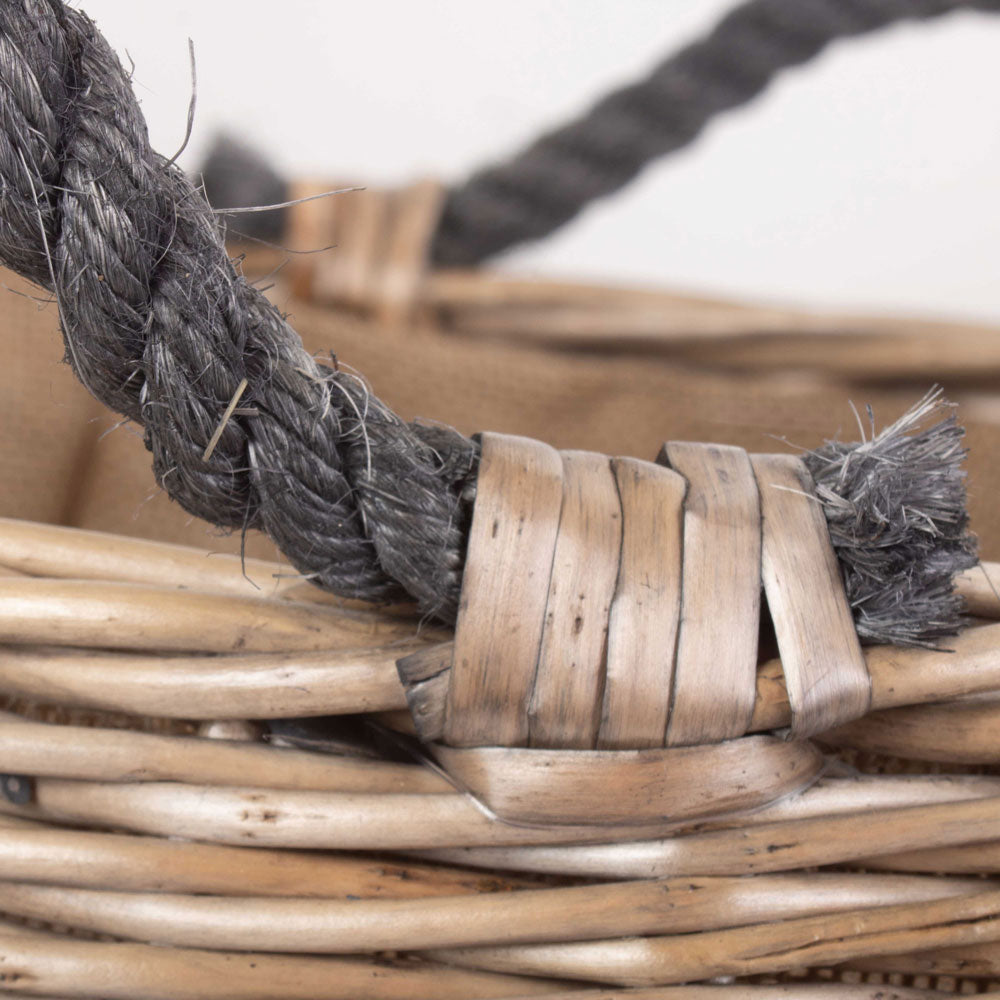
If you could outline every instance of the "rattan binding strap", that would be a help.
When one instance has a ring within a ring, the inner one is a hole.
[[[705,792],[692,779],[710,765],[714,774],[739,775],[734,765],[752,756],[755,767],[782,772],[776,793],[815,774],[815,759],[804,738],[857,718],[870,708],[871,684],[821,507],[802,459],[786,455],[748,455],[742,448],[668,441],[655,463],[576,451],[560,452],[536,440],[485,433],[455,640],[405,657],[398,664],[418,733],[425,742],[441,741],[436,753],[446,768],[507,819],[586,822],[603,787],[622,798],[620,783],[644,785],[646,802],[670,802],[673,816],[686,812]],[[791,742],[749,735],[756,695],[761,582],[772,614],[791,710]],[[670,796],[650,795],[649,782],[670,782]],[[713,811],[726,795],[716,780],[711,794]]]

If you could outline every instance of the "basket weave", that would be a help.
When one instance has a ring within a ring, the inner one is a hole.
[[[30,983],[34,995],[161,997],[508,997],[541,995],[593,981],[652,987],[636,997],[911,997],[910,985],[967,994],[1000,985],[995,927],[1000,895],[983,875],[995,874],[1000,781],[990,773],[1000,755],[994,702],[965,699],[1000,684],[994,654],[998,624],[975,627],[958,641],[952,664],[933,652],[911,653],[904,697],[927,702],[934,676],[947,703],[885,712],[877,726],[832,735],[826,776],[806,790],[757,811],[699,821],[608,827],[505,823],[419,762],[365,756],[350,731],[328,726],[315,751],[260,742],[262,718],[365,711],[393,727],[405,702],[394,661],[443,638],[401,615],[340,606],[271,565],[179,548],[8,520],[0,523],[0,685],[7,710],[0,733],[0,769],[31,777],[32,800],[0,799],[0,909],[8,916],[0,934],[8,984]],[[891,753],[913,746],[910,713],[923,711],[923,764],[854,751],[874,729]],[[972,576],[963,586],[980,614],[1000,618],[1000,602]],[[702,990],[662,985],[736,975],[741,984]],[[985,727],[954,725],[938,739],[944,715],[981,714]],[[786,984],[768,991],[762,974]]]
[[[17,805],[21,785],[7,788],[0,851],[5,988],[52,996],[357,998],[571,996],[593,983],[635,988],[580,997],[905,997],[1000,990],[994,882],[999,794],[994,625],[977,626],[956,641],[956,654],[869,652],[877,712],[825,735],[826,773],[817,784],[749,814],[607,827],[504,821],[387,736],[408,721],[396,661],[448,639],[405,616],[345,605],[286,575],[263,540],[250,540],[247,565],[219,553],[239,543],[213,537],[149,491],[146,453],[127,427],[114,432],[64,370],[55,366],[55,312],[11,296],[4,334],[16,360],[0,372],[15,418],[0,423],[0,450],[11,474],[0,485],[0,511],[9,516],[208,545],[215,555],[7,520],[0,525],[0,685],[7,711],[0,741],[0,770],[31,780],[32,801]],[[313,349],[336,344],[339,363],[363,370],[386,401],[408,416],[434,402],[434,415],[462,427],[541,436],[557,446],[649,455],[665,436],[773,450],[772,433],[808,447],[827,435],[846,398],[873,402],[883,419],[896,417],[951,358],[948,386],[969,430],[972,515],[987,557],[1000,547],[992,484],[998,408],[989,381],[1000,362],[996,333],[976,328],[806,316],[650,293],[524,282],[485,273],[428,274],[424,263],[436,189],[424,183],[407,192],[303,204],[293,212],[293,239],[339,244],[338,255],[299,258],[276,293]],[[382,735],[373,743],[336,724],[306,738],[279,727],[261,743],[269,718],[368,713]],[[962,585],[977,616],[1000,619],[1000,606],[984,573],[970,573]],[[759,705],[778,705],[768,727],[783,725],[780,668],[772,660],[757,675]],[[265,272],[274,263],[261,255],[244,266]]]

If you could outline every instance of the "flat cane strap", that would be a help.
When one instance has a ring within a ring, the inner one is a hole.
[[[755,701],[760,602],[760,509],[756,482],[746,451],[732,447],[668,441],[657,460],[679,472],[689,483],[684,507],[682,599],[672,706],[667,732],[667,746],[712,743],[746,734]]]
[[[758,683],[757,656],[762,572],[781,653],[794,735],[811,734],[864,714],[870,700],[870,683],[821,509],[813,498],[811,479],[799,458],[782,456],[747,456],[741,449],[671,442],[664,446],[660,464],[574,452],[560,454],[534,441],[486,434],[455,642],[415,652],[397,663],[418,734],[427,742],[443,741],[453,746],[499,746],[611,751],[711,744],[740,737],[749,730]]]
[[[601,750],[663,747],[669,715],[681,597],[681,564],[684,497],[687,489],[685,480],[674,471],[652,463],[630,458],[618,458],[611,460],[622,508],[622,543],[617,585],[609,616],[606,671],[601,721],[597,745]]]
[[[351,183],[338,184],[305,182],[293,186],[292,199],[309,199],[292,206],[289,222],[289,242],[298,249],[315,250],[335,246],[333,253],[308,253],[297,256],[288,268],[297,295],[327,304],[371,312],[386,326],[408,321],[417,307],[428,264],[428,248],[439,217],[444,189],[437,181],[420,181],[398,190],[352,189]],[[323,198],[332,188],[340,192]]]
[[[529,738],[528,710],[538,661],[563,498],[563,462],[558,452],[538,441],[496,434],[484,434],[474,509],[456,627],[454,655],[444,721],[444,741],[453,746],[525,746]]]
[[[622,544],[622,508],[609,458],[597,453],[563,451],[563,498],[533,692],[529,712],[530,745],[555,748],[594,748],[601,719],[601,705],[610,611],[616,588]]]
[[[755,808],[810,785],[818,776],[824,763],[821,754],[806,741],[783,741],[770,736],[752,736],[707,746],[627,751],[567,751],[487,747],[457,749],[436,745],[433,752],[443,767],[502,819],[523,823],[589,825],[632,824],[690,819]]]
[[[839,567],[822,510],[814,495],[812,479],[801,458],[787,455],[753,455],[751,459],[760,492],[763,522],[762,575],[767,602],[774,625],[792,716],[792,734],[803,738],[865,715],[871,702],[871,681],[846,598]]]

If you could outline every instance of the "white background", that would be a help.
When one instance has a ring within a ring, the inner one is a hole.
[[[1000,124],[1000,16],[960,13],[938,21],[905,26],[838,44],[804,68],[786,72],[761,99],[716,121],[694,146],[652,167],[622,195],[606,201],[552,239],[504,258],[502,266],[527,272],[658,285],[797,304],[1000,320]],[[84,0],[83,5],[118,49],[135,60],[135,82],[157,148],[171,155],[183,136],[190,89],[187,38],[195,42],[198,74],[196,134],[181,164],[193,168],[215,131],[225,128],[258,146],[288,175],[352,176],[377,184],[431,173],[449,180],[519,147],[546,126],[560,123],[614,86],[632,80],[729,9],[723,0],[476,0],[282,0],[162,0]]]

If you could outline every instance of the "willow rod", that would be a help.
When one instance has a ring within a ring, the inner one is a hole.
[[[139,584],[89,580],[84,587],[75,581],[41,578],[0,578],[0,641],[8,643],[195,652],[277,652],[349,649],[417,638],[418,623],[365,611],[286,601],[268,601],[242,596],[204,593]]]
[[[101,997],[105,1000],[485,1000],[515,995],[534,996],[558,992],[566,987],[539,979],[468,971],[430,963],[370,961],[323,957],[214,952],[197,949],[166,948],[141,944],[82,941],[55,935],[28,933],[0,925],[0,956],[6,978],[1,989],[16,989],[21,983],[33,996],[79,998]]]
[[[415,899],[508,890],[532,885],[523,878],[411,862],[403,859],[382,859],[344,854],[244,848],[186,842],[175,839],[77,830],[19,821],[13,827],[9,816],[0,818],[0,879],[73,887],[141,892],[193,893],[238,896],[343,899]]]
[[[369,851],[471,844],[577,843],[598,840],[633,839],[655,835],[670,826],[650,827],[513,826],[487,816],[467,797],[460,794],[379,794],[278,791],[256,788],[225,788],[169,782],[107,783],[40,778],[35,781],[35,801],[29,806],[13,806],[0,799],[0,810],[23,816],[233,845]]]
[[[394,663],[407,646],[396,645],[337,651],[228,654],[212,656],[176,656],[148,653],[24,646],[0,647],[0,690],[10,694],[67,705],[149,716],[195,720],[210,719],[262,719],[400,710],[406,705]]]
[[[941,991],[869,984],[823,983],[796,982],[791,983],[768,985],[742,983],[734,985],[694,985],[615,990],[609,991],[592,988],[550,995],[549,1000],[943,1000]],[[982,995],[996,998],[999,994],[991,993]],[[504,1000],[526,1000],[520,997]]]
[[[753,822],[750,816],[746,825],[643,842],[525,848],[505,850],[438,850],[419,853],[424,857],[458,864],[589,877],[622,878],[660,878],[687,875],[745,875],[851,862],[870,857],[874,849],[889,856],[906,851],[1000,840],[1000,796],[978,800],[942,802],[897,808],[868,809],[772,822]]]
[[[454,789],[440,774],[420,766],[341,756],[249,743],[89,727],[31,722],[10,713],[0,712],[0,772],[67,778],[130,782],[145,781],[172,781],[243,787],[249,776],[262,788],[395,794],[448,793]]]
[[[979,894],[916,904],[905,904],[692,934],[575,943],[443,950],[430,953],[433,957],[459,965],[514,974],[552,976],[630,986],[652,986],[703,980],[721,976],[746,976],[837,964],[859,958],[1000,941],[1000,892],[988,891]]]
[[[174,718],[263,718],[401,710],[408,707],[394,661],[414,649],[398,637],[388,646],[388,637],[373,638],[367,648],[209,656],[181,656],[17,645],[0,647],[0,691],[87,707]],[[1000,623],[969,629],[948,643],[951,652],[895,647],[871,647],[865,652],[873,685],[873,711],[996,692],[1000,687]],[[790,712],[780,662],[774,659],[760,666],[751,731],[766,731],[790,724]],[[268,609],[279,602],[252,602]],[[115,641],[104,630],[102,642]],[[37,641],[52,642],[40,633]]]
[[[343,900],[206,896],[117,892],[0,882],[3,911],[17,916],[133,939],[220,950],[347,954],[393,950],[416,951],[432,948],[591,940],[609,937],[690,933],[827,914],[972,895],[983,888],[981,880],[950,880],[923,876],[793,875],[744,879],[649,881],[408,900]]]
[[[643,844],[637,867],[628,842],[661,837],[671,829],[551,826],[542,828],[505,824],[482,813],[466,796],[455,794],[362,794],[209,787],[174,783],[119,784],[37,778],[34,805],[19,808],[0,801],[0,811],[38,818],[235,845],[374,851],[470,846],[608,844],[607,849],[591,848],[601,860],[613,859],[602,868],[593,864],[587,848],[578,849],[588,871],[578,872],[558,851],[559,867],[543,869],[610,877],[658,877],[686,874],[739,874],[781,871],[803,866],[839,863],[871,854],[873,844],[886,853],[1000,839],[1000,796],[975,799],[980,783],[970,782],[970,796],[963,801],[755,824],[653,841],[653,850]],[[434,853],[435,859],[454,860],[464,855]]]

